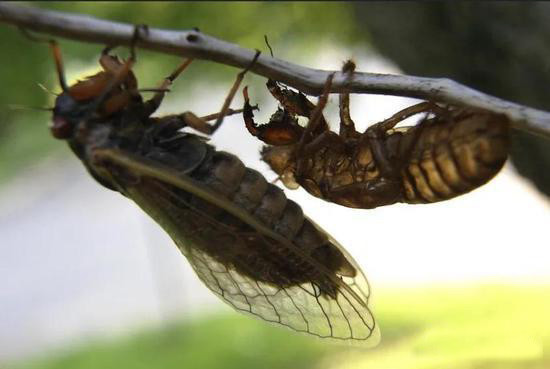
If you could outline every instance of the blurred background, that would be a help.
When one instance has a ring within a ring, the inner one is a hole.
[[[362,267],[373,289],[373,310],[382,330],[382,343],[372,350],[332,345],[233,313],[201,284],[168,236],[130,201],[94,182],[65,144],[51,138],[48,128],[49,112],[13,109],[8,106],[53,106],[53,96],[36,85],[59,92],[49,47],[26,40],[15,28],[0,23],[0,66],[0,266],[0,368],[379,368],[550,368],[550,254],[547,228],[550,218],[550,153],[548,140],[514,131],[511,160],[494,180],[474,192],[453,200],[429,205],[394,205],[371,210],[351,210],[315,199],[301,190],[286,192],[304,211],[345,246]],[[266,50],[262,35],[267,34],[276,57],[313,68],[339,70],[343,61],[352,57],[360,71],[450,78],[493,95],[548,111],[550,3],[235,3],[209,2],[183,3],[141,2],[125,3],[29,3],[25,5],[91,15],[111,20],[171,29],[199,28],[205,33],[245,47]],[[238,69],[197,60],[176,82],[157,115],[191,110],[200,115],[218,111]],[[240,155],[244,162],[272,179],[276,176],[259,159],[260,143],[245,131],[241,116],[228,118],[212,140],[218,148]],[[353,96],[351,110],[357,127],[364,128],[415,102],[411,99],[383,96]],[[101,46],[60,40],[69,82],[97,72]],[[179,63],[179,58],[139,50],[135,72],[142,87],[153,87]],[[256,120],[264,123],[277,106],[265,89],[265,78],[248,73],[245,79],[252,101],[261,105]],[[325,115],[337,125],[337,95],[333,96]],[[232,107],[243,106],[238,93]]]

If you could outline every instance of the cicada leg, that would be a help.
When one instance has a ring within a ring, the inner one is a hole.
[[[345,138],[357,136],[358,133],[355,128],[355,125],[350,115],[349,105],[350,101],[349,93],[343,93],[339,95],[339,112],[340,118],[339,135],[343,138]]]
[[[68,92],[68,87],[66,81],[63,64],[62,54],[59,46],[57,42],[53,39],[49,39],[38,37],[29,33],[25,28],[19,27],[20,30],[24,36],[35,42],[44,42],[49,44],[52,51],[54,60],[56,67],[57,74],[60,86],[64,92]]]
[[[297,115],[311,119],[312,114],[315,109],[316,105],[309,100],[303,93],[294,91],[287,88],[281,88],[276,81],[269,79],[266,85],[269,91],[279,102],[285,111],[291,114],[292,116]],[[317,128],[314,134],[320,134],[329,129],[328,124],[322,114],[317,124]]]
[[[370,145],[371,150],[377,166],[381,173],[382,177],[391,178],[396,178],[400,176],[401,166],[407,156],[407,152],[400,161],[391,160],[389,152],[385,144],[388,131],[392,129],[400,122],[410,117],[420,113],[433,111],[439,114],[443,113],[445,109],[441,108],[432,102],[423,102],[404,109],[398,112],[389,118],[381,122],[375,124],[367,128],[361,139],[360,145]],[[412,133],[416,136],[410,142],[408,151],[412,150],[421,132],[418,130]]]
[[[261,52],[258,49],[253,59],[249,65],[243,70],[239,73],[223,104],[218,117],[216,121],[212,126],[208,125],[205,127],[209,127],[209,134],[213,134],[221,125],[225,116],[229,110],[229,107],[245,75],[256,62]]]
[[[247,88],[243,89],[243,94],[245,102],[243,115],[246,126],[250,133],[268,144],[276,146],[283,146],[293,144],[297,144],[293,154],[296,165],[295,177],[298,178],[304,173],[304,161],[307,161],[309,156],[314,154],[327,140],[333,138],[326,132],[330,132],[322,113],[322,112],[328,100],[328,96],[332,83],[333,73],[327,79],[323,93],[320,97],[317,105],[311,110],[306,112],[302,110],[299,111],[310,118],[305,129],[300,126],[293,114],[286,109],[279,109],[271,118],[269,123],[262,125],[258,125],[254,122],[252,112],[250,107]],[[271,93],[276,97],[281,91],[274,81],[270,80],[277,93]],[[297,104],[292,106],[300,108]]]
[[[200,117],[201,120],[206,121],[210,121],[215,119],[219,119],[220,114],[219,112]],[[225,116],[229,116],[237,114],[245,112],[244,111],[244,109],[233,109],[229,108],[226,112]],[[258,106],[256,105],[251,107],[252,110],[258,110]]]
[[[243,117],[246,127],[251,134],[269,145],[280,146],[295,144],[300,138],[303,132],[303,128],[298,123],[295,117],[286,110],[280,109],[273,115],[268,123],[259,125],[254,122],[253,107],[250,105],[247,85],[243,90],[244,105],[243,110]]]
[[[320,96],[317,104],[311,115],[310,119],[298,143],[295,151],[296,153],[297,165],[296,176],[298,179],[303,172],[304,162],[308,160],[305,155],[307,144],[320,135],[317,130],[317,129],[323,118],[322,113],[328,101],[328,97],[332,83],[334,72],[327,77],[327,78],[322,95]],[[328,131],[328,127],[325,131]]]
[[[173,72],[162,81],[158,88],[158,90],[152,98],[145,102],[145,110],[147,115],[149,116],[155,112],[161,104],[165,96],[165,94],[168,88],[175,80],[191,63],[194,59],[188,58],[183,61]]]
[[[343,138],[344,140],[350,138],[359,136],[359,132],[356,131],[354,121],[351,119],[349,106],[350,102],[350,95],[348,91],[343,93],[339,94],[339,113],[340,117],[339,136]],[[355,69],[355,65],[350,59],[344,63],[342,70],[343,73],[346,74],[348,79],[352,79],[351,78]]]
[[[257,51],[253,59],[249,65],[239,73],[226,98],[219,113],[206,116],[202,118],[189,111],[179,114],[160,118],[161,120],[169,118],[171,126],[175,128],[191,127],[197,131],[211,136],[221,125],[225,116],[239,112],[244,110],[233,110],[228,107],[230,105],[245,75],[256,62],[261,52]],[[185,62],[170,76],[174,76],[172,82],[190,62]],[[216,119],[216,122],[212,125],[208,124],[206,120]],[[165,80],[169,81],[170,77]],[[163,93],[162,90],[159,95]]]
[[[131,70],[136,61],[135,46],[140,37],[140,31],[147,31],[147,27],[143,25],[135,25],[133,35],[130,47],[130,57],[121,64],[114,62],[108,53],[115,46],[109,46],[104,49],[100,61],[103,67],[112,74],[112,77],[104,88],[102,92],[94,101],[92,106],[99,108],[105,101],[108,110],[115,111],[125,106],[130,102],[131,96],[137,92],[137,82]],[[109,98],[109,94],[118,86],[127,82],[129,83],[128,88],[120,93]],[[90,109],[91,113],[96,109]]]
[[[321,187],[324,191],[323,195],[327,200],[348,206],[348,207],[365,209],[370,208],[375,208],[379,206],[388,205],[398,202],[402,198],[401,189],[401,185],[400,181],[390,178],[381,177],[381,178],[372,179],[365,183],[353,183],[349,185],[324,189]]]
[[[406,108],[396,113],[392,117],[388,118],[381,122],[374,124],[367,128],[364,134],[371,135],[375,134],[379,136],[383,136],[386,132],[392,129],[400,122],[408,118],[417,114],[425,112],[434,111],[441,114],[444,110],[432,102],[427,101]]]
[[[276,81],[269,79],[266,86],[273,97],[278,100],[283,107],[291,113],[297,115],[309,118],[312,112],[315,108],[315,104],[308,100],[303,93],[294,91],[286,88],[282,89]]]
[[[278,82],[270,78],[266,83],[266,87],[273,97],[279,101],[284,110],[293,115],[298,115],[303,117],[310,118],[312,112],[315,108],[315,104],[310,101],[303,93],[294,91],[285,87],[281,88]],[[266,35],[264,36],[265,42],[270,51],[272,58],[273,56],[273,52]]]

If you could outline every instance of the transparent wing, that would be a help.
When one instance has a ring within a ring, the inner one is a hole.
[[[368,305],[369,286],[358,265],[337,242],[329,237],[329,242],[340,250],[355,270],[355,275],[351,277],[332,272],[329,265],[324,265],[290,240],[260,224],[248,213],[242,215],[242,208],[237,209],[229,200],[207,189],[191,179],[176,175],[170,169],[152,163],[145,159],[114,150],[103,150],[97,155],[107,159],[141,177],[140,181],[122,185],[121,190],[162,226],[173,239],[206,286],[237,311],[314,336],[368,346],[375,346],[380,339],[379,331]],[[311,222],[319,231],[326,234],[321,228]],[[123,176],[118,181],[126,181]]]
[[[363,301],[359,301],[344,290],[337,291],[336,298],[319,294],[319,288],[312,283],[306,283],[295,286],[283,287],[256,281],[217,261],[208,255],[193,247],[184,246],[180,247],[199,277],[206,285],[213,292],[236,310],[271,323],[279,324],[299,332],[308,333],[318,337],[339,340],[345,340],[365,346],[375,346],[379,341],[380,335],[371,312],[366,304],[368,300],[368,289],[363,275],[361,274],[355,278],[343,278],[342,280],[361,297]]]
[[[368,306],[370,291],[368,283],[360,268],[350,255],[333,239],[329,236],[331,243],[339,248],[358,273],[353,277],[338,276],[339,286],[334,296],[323,294],[314,281],[290,286],[285,286],[259,281],[241,273],[235,267],[223,263],[197,247],[192,238],[188,238],[185,242],[176,242],[181,251],[185,255],[198,276],[206,286],[225,302],[238,311],[271,323],[279,324],[298,332],[306,333],[322,338],[343,341],[371,348],[379,343],[380,335],[378,327]],[[217,228],[210,233],[221,232],[216,238],[225,241],[224,247],[229,248],[235,247],[246,238],[254,237],[260,248],[267,249],[265,243],[277,243],[267,235],[251,235],[247,233],[237,234],[231,231],[231,237],[225,237],[226,228],[215,222],[211,222]],[[193,216],[197,219],[210,216],[196,208]],[[317,229],[322,230],[319,226],[312,222]]]

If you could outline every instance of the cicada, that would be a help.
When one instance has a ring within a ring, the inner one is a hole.
[[[271,117],[267,124],[255,124],[246,86],[243,92],[245,100],[243,115],[244,121],[250,133],[268,144],[261,152],[262,158],[280,178],[285,186],[291,189],[302,187],[312,195],[327,201],[348,207],[368,209],[400,202],[407,203],[430,203],[449,199],[466,193],[486,183],[498,173],[507,159],[509,139],[509,122],[506,116],[486,111],[439,104],[427,101],[407,108],[387,119],[368,127],[363,133],[357,132],[349,111],[349,93],[341,93],[339,97],[340,119],[339,133],[332,132],[322,113],[327,101],[333,78],[333,73],[327,79],[323,93],[315,106],[304,94],[282,87],[275,80],[268,80],[267,86],[270,92],[282,105]],[[416,126],[395,127],[402,120],[420,113],[427,115]],[[344,63],[343,72],[349,79],[356,67],[352,61]],[[297,116],[310,118],[304,128],[298,122]]]
[[[169,86],[192,61],[187,59],[155,89],[153,97],[147,100],[142,97],[132,67],[136,61],[133,43],[130,57],[124,61],[111,54],[112,47],[104,49],[99,61],[102,71],[70,86],[65,83],[60,50],[55,41],[49,40],[53,52],[62,91],[56,98],[51,131],[56,138],[65,140],[93,177],[102,185],[132,200],[168,233],[206,286],[236,310],[297,331],[328,339],[374,345],[379,341],[379,331],[369,307],[369,286],[359,266],[341,246],[316,224],[304,215],[300,206],[286,197],[282,190],[266,181],[262,174],[245,166],[239,158],[227,152],[216,150],[205,137],[180,130],[189,127],[207,135],[213,134],[220,125],[225,115],[236,113],[229,106],[246,72],[260,56],[258,51],[249,67],[239,73],[219,113],[201,118],[190,112],[159,117],[151,117],[161,103]],[[216,123],[211,125],[206,121],[214,119]]]

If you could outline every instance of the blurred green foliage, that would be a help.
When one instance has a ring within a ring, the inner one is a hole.
[[[260,322],[241,316],[227,316],[223,315],[194,321],[188,324],[178,324],[160,331],[143,333],[126,340],[110,343],[97,343],[75,352],[53,359],[23,364],[17,368],[51,369],[58,368],[86,369],[99,368],[103,369],[190,368],[226,369],[253,368],[306,368],[323,356],[322,346],[306,338],[290,334],[280,329],[270,329]]]
[[[318,339],[300,336],[287,330],[272,327],[262,322],[235,314],[201,318],[185,324],[178,324],[163,330],[144,333],[131,338],[108,343],[96,343],[54,358],[35,360],[13,366],[9,369],[120,369],[156,368],[161,369],[192,368],[226,369],[237,368],[320,368],[333,369],[354,368],[429,369],[433,368],[490,369],[541,369],[550,367],[550,321],[547,317],[550,307],[550,290],[547,286],[529,287],[518,285],[487,285],[483,286],[400,289],[377,289],[375,312],[382,330],[382,342],[376,349],[368,350],[331,344]]]
[[[361,37],[353,21],[351,4],[339,2],[331,3],[308,2],[290,3],[240,2],[36,2],[23,5],[93,16],[109,20],[169,29],[187,29],[195,27],[208,34],[245,47],[266,50],[263,35],[268,35],[271,44],[278,57],[296,61],[303,55],[322,47],[327,42],[347,44]],[[52,58],[47,45],[33,42],[24,37],[15,27],[0,23],[0,42],[2,49],[0,56],[0,80],[3,86],[0,90],[0,182],[8,176],[62,145],[51,138],[46,126],[50,118],[48,112],[39,113],[27,110],[10,110],[9,105],[33,107],[53,105],[53,97],[38,87],[36,83],[43,83],[48,89],[59,91]],[[142,86],[153,87],[177,64],[177,57],[139,50],[137,64],[134,69]],[[185,74],[185,83],[176,84],[172,90],[192,89],[197,83],[230,83],[237,71],[233,68],[208,62],[197,61]],[[103,46],[59,39],[66,66],[71,75],[71,65],[93,67]],[[193,110],[192,106],[182,106],[182,110]],[[120,50],[123,56],[128,50]],[[221,103],[215,101],[216,108]]]

